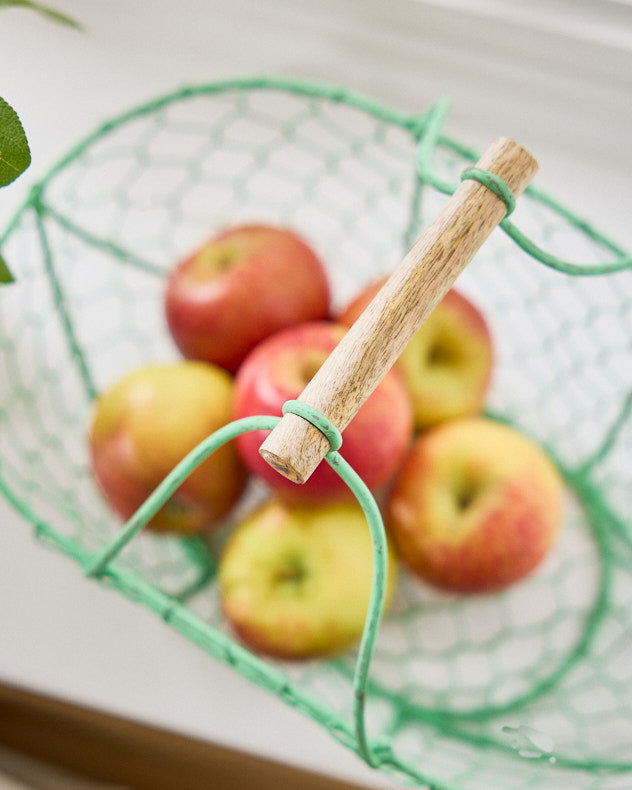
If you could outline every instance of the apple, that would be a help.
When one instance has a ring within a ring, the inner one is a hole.
[[[222,230],[176,266],[168,276],[165,295],[165,311],[168,328],[178,348],[186,358],[199,359],[220,365],[233,374],[247,353],[265,337],[282,328],[304,321],[329,318],[330,288],[323,263],[306,242],[290,229],[259,224],[242,224]]]
[[[242,363],[235,380],[235,417],[240,418],[258,414],[281,415],[283,405],[287,400],[296,399],[347,331],[346,327],[331,321],[303,323],[277,332],[258,345]],[[391,369],[369,397],[343,432],[343,443],[340,453],[363,479],[370,490],[376,490],[391,479],[404,459],[412,439],[413,422],[410,398],[400,374]],[[279,494],[295,502],[343,501],[353,498],[352,492],[325,460],[304,484],[297,484],[280,475],[260,456],[259,449],[268,433],[264,430],[240,435],[236,440],[239,451],[249,471],[265,480]]]
[[[104,497],[118,514],[127,520],[147,497],[186,454],[212,433],[232,419],[233,377],[221,368],[201,361],[183,361],[146,364],[128,372],[97,398],[89,424],[88,439],[92,469]],[[233,444],[223,446],[193,470],[147,526],[156,530],[187,534],[199,534],[214,527],[228,512],[240,496],[247,480],[247,473]]]
[[[219,560],[218,586],[222,610],[237,636],[255,651],[286,659],[304,659],[333,653],[351,645],[362,635],[370,598],[373,570],[373,551],[370,531],[363,511],[357,503],[299,506],[273,497],[238,523],[230,534]],[[384,610],[390,605],[396,587],[397,560],[389,545]]]
[[[549,553],[556,540],[562,520],[563,483],[556,466],[540,446],[514,427],[483,417],[472,417],[443,423],[419,435],[389,494],[384,511],[386,526],[403,563],[422,579],[445,590],[466,593],[480,593],[500,590],[528,576]]]
[[[453,288],[442,299],[407,346],[396,364],[402,372],[413,401],[416,430],[422,430],[447,420],[479,414],[482,410],[490,383],[494,362],[492,337],[487,323],[481,312],[469,299]],[[341,313],[337,320],[350,327],[382,286],[383,279],[364,288]]]

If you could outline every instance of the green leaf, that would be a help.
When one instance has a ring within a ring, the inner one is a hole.
[[[0,284],[7,284],[15,281],[6,263],[1,254],[0,255]]]
[[[70,26],[79,29],[81,26],[74,20],[66,15],[32,0],[0,0],[0,8],[12,6],[23,7],[31,9],[36,11],[56,22]]]
[[[29,165],[31,161],[31,155],[27,139],[24,130],[17,114],[9,104],[0,97],[0,187],[5,186],[17,178]]]

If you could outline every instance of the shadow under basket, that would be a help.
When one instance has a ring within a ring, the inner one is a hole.
[[[394,268],[423,229],[436,216],[478,153],[443,134],[444,103],[421,115],[400,112],[339,88],[258,77],[191,87],[160,98],[108,122],[79,144],[35,187],[1,239],[3,251],[17,278],[0,292],[0,488],[42,540],[73,558],[84,571],[142,604],[214,657],[312,718],[371,765],[407,783],[434,789],[630,790],[632,778],[632,262],[623,250],[538,188],[529,186],[512,215],[494,232],[456,283],[486,315],[495,343],[496,367],[488,402],[489,414],[518,427],[548,449],[566,481],[565,521],[556,550],[529,579],[500,594],[463,598],[437,593],[403,572],[394,605],[379,623],[366,621],[371,643],[328,659],[294,663],[264,660],[236,642],[220,610],[215,582],[216,556],[211,543],[140,531],[121,541],[123,526],[102,501],[89,467],[85,430],[95,395],[136,364],[179,358],[163,322],[164,278],[176,262],[219,227],[244,220],[287,224],[307,238],[327,264],[336,307],[344,304],[364,284]]]

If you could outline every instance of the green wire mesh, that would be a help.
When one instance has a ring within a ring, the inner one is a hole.
[[[327,263],[337,306],[343,305],[362,285],[397,265],[415,238],[435,216],[479,154],[441,132],[448,105],[441,101],[426,114],[404,114],[339,88],[260,78],[185,88],[112,120],[78,145],[36,186],[0,241],[18,282],[0,291],[0,488],[42,540],[72,557],[84,570],[150,609],[202,649],[311,717],[362,758],[404,782],[438,790],[487,789],[628,790],[632,783],[632,497],[632,259],[614,243],[536,187],[530,187],[459,279],[458,287],[483,309],[495,339],[497,361],[488,404],[490,414],[517,426],[550,450],[566,479],[566,519],[558,547],[532,578],[501,594],[466,599],[438,593],[403,573],[395,602],[377,629],[361,707],[356,703],[358,649],[324,660],[294,663],[263,660],[236,643],[220,612],[215,585],[216,555],[221,539],[182,539],[140,531],[100,566],[97,559],[120,538],[122,525],[102,502],[89,468],[84,431],[94,396],[135,364],[178,357],[164,325],[162,300],[165,273],[218,226],[242,220],[285,222],[309,239]]]

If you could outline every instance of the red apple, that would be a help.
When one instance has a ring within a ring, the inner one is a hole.
[[[555,542],[562,519],[563,483],[556,467],[539,445],[513,427],[482,417],[450,421],[419,435],[392,489],[385,507],[385,523],[402,561],[422,579],[443,589],[465,593],[488,592],[502,589],[529,575],[548,554]]]
[[[327,321],[305,323],[283,330],[268,338],[255,348],[242,364],[235,381],[235,417],[244,417],[258,414],[281,415],[282,406],[287,400],[296,399],[313,376],[347,331],[342,325]],[[344,431],[341,454],[362,478],[370,489],[375,490],[390,480],[402,462],[410,445],[412,433],[412,409],[409,397],[399,372],[391,370],[366,401]],[[281,476],[264,461],[258,451],[267,434],[264,430],[238,436],[237,445],[248,469],[265,480],[279,493],[290,500],[304,502],[339,501],[353,497],[350,490],[326,461],[322,462],[306,483],[298,485]]]
[[[233,379],[223,368],[197,361],[184,361],[174,363],[150,364],[134,369],[97,398],[89,429],[89,447],[95,477],[106,499],[117,513],[127,520],[186,454],[217,429],[229,422],[232,416]],[[147,526],[157,530],[189,534],[200,533],[213,527],[227,514],[239,497],[245,485],[247,475],[234,445],[228,444],[219,449],[192,472]]]
[[[255,651],[286,659],[302,659],[330,654],[353,644],[362,634],[369,604],[373,571],[373,550],[370,532],[364,513],[357,503],[302,507],[272,499],[238,524],[230,535],[220,559],[218,581],[223,612],[239,637]],[[388,608],[396,588],[397,561],[389,545],[384,609]]]
[[[493,367],[493,346],[490,330],[481,312],[469,299],[453,288],[443,298],[407,346],[397,362],[411,395],[415,416],[415,427],[420,430],[450,419],[476,415],[482,411],[489,386]],[[369,284],[345,309],[337,320],[348,326],[353,323],[379,290],[384,280]]]
[[[234,373],[247,353],[264,338],[278,330],[296,323],[329,317],[330,290],[323,263],[305,241],[289,229],[253,224],[236,226],[218,233],[174,269],[168,278],[165,297],[165,308],[168,327],[175,342],[185,357],[204,360],[221,366]]]

